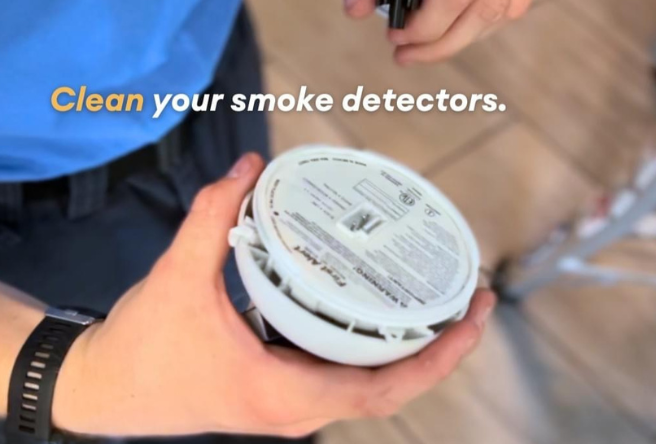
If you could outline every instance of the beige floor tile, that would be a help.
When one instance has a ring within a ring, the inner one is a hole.
[[[588,285],[574,288],[554,287],[537,292],[525,305],[529,319],[554,338],[585,371],[598,387],[626,410],[631,418],[645,427],[652,435],[656,435],[656,316],[656,288],[631,285],[618,285],[610,286]],[[601,264],[624,267],[629,269],[653,274],[656,269],[656,243],[635,241],[622,243],[602,254],[598,260]]]
[[[627,50],[649,57],[649,48],[656,48],[656,3],[652,0],[562,0],[563,6],[578,11],[582,17],[587,17],[605,33],[611,33],[619,40],[625,41]]]
[[[503,257],[517,255],[536,245],[554,228],[577,212],[593,194],[594,189],[567,163],[558,157],[534,132],[522,125],[514,125],[484,143],[476,151],[429,178],[450,197],[461,210],[475,232],[482,251],[483,264],[491,268]]]
[[[511,111],[517,112],[531,125],[548,136],[564,154],[572,158],[581,167],[606,183],[614,184],[625,177],[629,167],[634,161],[656,119],[654,113],[653,80],[645,59],[628,50],[618,36],[590,23],[557,2],[548,2],[538,6],[526,17],[482,43],[472,47],[457,59],[458,64],[480,82],[488,85],[508,103]]]
[[[407,426],[423,443],[492,444],[528,444],[526,437],[516,433],[513,427],[507,427],[489,405],[483,402],[470,383],[470,378],[462,372],[458,372],[427,395],[412,403],[405,409],[401,415]]]
[[[506,305],[499,308],[493,321],[489,324],[481,346],[464,364],[462,371],[469,378],[466,384],[480,395],[484,403],[510,427],[525,436],[524,442],[533,442],[538,444],[567,443],[611,444],[622,443],[646,443],[651,441],[638,431],[631,422],[582,375],[574,364],[567,359],[541,334],[532,327],[518,308]]]

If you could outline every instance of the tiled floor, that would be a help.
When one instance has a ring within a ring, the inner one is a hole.
[[[444,114],[394,113],[278,113],[271,116],[276,153],[300,144],[316,142],[366,147],[388,154],[424,173],[457,203],[477,233],[486,266],[493,267],[501,258],[517,255],[540,242],[553,226],[582,210],[601,186],[615,185],[626,178],[656,122],[649,66],[649,44],[656,41],[656,0],[538,0],[528,16],[444,65],[406,70],[395,67],[390,60],[391,48],[383,37],[384,27],[378,18],[356,23],[342,17],[340,1],[320,2],[304,0],[250,0],[264,49],[269,90],[296,93],[301,85],[339,97],[362,85],[374,93],[390,88],[411,93],[445,90],[466,93],[496,92],[509,109],[506,113]],[[656,290],[622,285],[622,287],[545,288],[521,306],[500,306],[481,346],[457,374],[390,420],[343,423],[329,427],[323,434],[324,444],[543,443],[656,443]],[[599,259],[656,270],[656,245],[630,241],[614,248]]]

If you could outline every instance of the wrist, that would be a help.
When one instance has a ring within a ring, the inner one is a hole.
[[[95,400],[99,395],[100,386],[92,382],[93,374],[89,367],[87,358],[91,340],[102,323],[97,323],[86,329],[75,341],[72,345],[64,360],[56,382],[52,408],[52,420],[54,429],[73,434],[92,434],[88,427],[89,419],[93,414],[91,407],[91,401]]]

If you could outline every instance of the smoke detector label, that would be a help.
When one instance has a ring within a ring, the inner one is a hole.
[[[295,263],[311,281],[334,290],[335,297],[354,299],[366,304],[396,308],[415,308],[440,305],[448,302],[459,293],[471,273],[470,260],[460,230],[431,192],[393,168],[382,167],[375,161],[370,163],[355,156],[340,155],[336,156],[311,156],[276,171],[267,190],[269,215],[278,239],[290,253]]]

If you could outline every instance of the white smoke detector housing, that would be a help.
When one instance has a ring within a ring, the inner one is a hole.
[[[374,153],[326,146],[307,146],[290,151],[271,162],[260,178],[254,191],[244,202],[239,218],[239,225],[230,232],[230,242],[235,250],[237,264],[246,289],[263,318],[282,335],[300,348],[325,359],[349,365],[378,366],[415,354],[435,339],[446,325],[464,316],[476,286],[480,259],[477,244],[467,223],[451,202],[427,180],[400,164]]]

